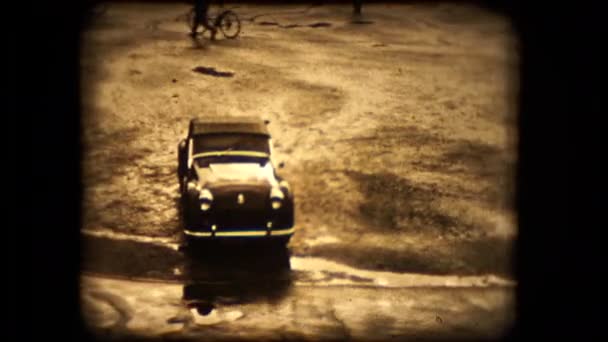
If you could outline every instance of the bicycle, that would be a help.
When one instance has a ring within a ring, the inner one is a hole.
[[[236,38],[239,34],[241,29],[241,23],[239,18],[237,14],[231,10],[225,10],[220,13],[214,18],[209,16],[208,20],[212,26],[222,32],[222,33],[225,38],[232,39]],[[188,12],[187,21],[191,31],[195,24],[195,9],[193,8]],[[203,35],[207,30],[203,25],[199,25],[196,32]],[[202,27],[202,31],[200,30]]]

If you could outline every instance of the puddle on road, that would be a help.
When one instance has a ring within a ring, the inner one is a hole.
[[[231,72],[217,71],[216,69],[212,67],[208,67],[198,66],[193,69],[193,71],[199,73],[216,77],[233,77],[235,73]]]
[[[294,331],[310,331],[311,327],[325,326],[334,317],[336,328],[344,327],[346,319],[351,330],[369,321],[375,322],[367,312],[386,317],[397,315],[424,317],[432,315],[432,324],[438,324],[436,313],[442,313],[441,319],[442,325],[460,319],[466,311],[467,321],[478,321],[477,312],[503,314],[503,307],[507,306],[514,283],[491,275],[481,276],[430,275],[363,270],[318,257],[294,257],[285,252],[283,256],[287,261],[273,267],[267,262],[278,258],[275,250],[265,253],[256,249],[251,253],[213,255],[213,251],[197,250],[183,254],[177,251],[178,237],[150,237],[88,230],[81,233],[106,256],[113,255],[113,249],[117,247],[120,262],[107,269],[92,267],[91,270],[103,270],[98,273],[83,273],[81,282],[87,320],[92,326],[107,330],[122,329],[145,336],[200,333],[215,329],[241,329],[254,326],[273,331],[292,321],[309,322],[306,326],[293,327]],[[129,276],[132,266],[150,280]],[[336,240],[329,235],[315,240],[319,243]],[[261,270],[267,268],[279,270],[266,275]],[[152,265],[156,266],[157,275],[149,274]],[[366,329],[356,332],[362,336],[367,336]],[[393,323],[386,323],[386,329],[394,329]],[[97,292],[106,293],[103,297],[91,295]],[[247,256],[248,262],[241,262],[243,254]],[[89,235],[104,236],[97,240]],[[268,317],[273,317],[272,324],[268,325]]]
[[[295,276],[294,285],[337,286],[360,286],[393,288],[414,287],[478,287],[501,286],[515,286],[516,282],[490,274],[486,275],[472,276],[444,275],[435,275],[408,273],[398,273],[383,271],[363,270],[318,257],[302,257],[292,256],[289,260],[291,270]],[[128,240],[141,243],[152,244],[156,246],[171,249],[172,254],[179,249],[179,244],[175,238],[148,237],[114,233],[109,231],[93,231],[85,230],[82,234],[119,240]],[[166,272],[172,277],[182,279],[183,271],[179,268],[173,267]]]
[[[387,291],[377,287],[335,287],[313,286],[295,289],[275,302],[263,300],[229,303],[214,302],[204,310],[184,300],[181,286],[174,284],[157,284],[82,276],[83,297],[98,289],[110,296],[123,298],[128,307],[109,307],[104,310],[116,310],[113,317],[108,312],[105,321],[98,313],[103,302],[97,301],[86,301],[84,310],[89,324],[107,331],[125,331],[145,337],[167,335],[197,337],[216,340],[208,335],[221,329],[232,337],[243,331],[261,333],[253,340],[271,340],[274,332],[287,330],[293,332],[310,334],[311,339],[344,339],[349,336],[341,334],[346,330],[356,339],[378,339],[378,332],[403,334],[414,329],[419,329],[410,337],[415,337],[421,331],[430,331],[434,333],[449,333],[454,329],[467,329],[467,337],[457,334],[462,339],[471,339],[500,331],[512,321],[513,293],[511,288],[467,289],[447,289],[403,288]],[[123,324],[108,326],[123,311],[131,313]],[[449,331],[436,327],[439,322]]]

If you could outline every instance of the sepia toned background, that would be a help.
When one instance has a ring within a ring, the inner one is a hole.
[[[186,22],[187,4],[122,3],[98,5],[81,37],[83,172],[84,194],[82,232],[84,260],[81,287],[83,316],[93,330],[105,336],[135,335],[198,338],[337,338],[370,339],[396,337],[491,337],[501,335],[515,319],[511,245],[517,234],[513,202],[516,135],[515,130],[518,58],[517,38],[505,16],[465,3],[364,4],[362,17],[353,17],[351,5],[273,5],[225,4],[242,18],[242,34],[235,40],[190,39]],[[205,258],[188,256],[179,251],[181,222],[178,202],[177,143],[184,137],[189,119],[198,115],[251,115],[270,120],[276,160],[286,162],[281,174],[289,180],[296,193],[296,232],[285,255],[254,251],[248,261],[238,260],[240,250],[221,259],[230,267],[214,269]],[[201,314],[188,305],[194,300],[185,295],[192,284],[201,291],[199,301],[213,304],[211,313]],[[273,265],[278,259],[280,272],[267,278],[254,276],[247,270],[263,270],[263,262]],[[219,282],[232,291],[227,297],[208,284]],[[270,292],[259,285],[269,280],[281,279]],[[254,287],[253,295],[240,298]]]

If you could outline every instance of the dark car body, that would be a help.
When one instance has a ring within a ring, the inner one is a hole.
[[[294,233],[294,205],[293,194],[288,183],[277,174],[271,159],[271,138],[264,121],[257,118],[243,117],[211,117],[191,119],[187,137],[178,144],[178,173],[184,218],[184,232],[187,237],[208,240],[239,238],[255,238],[279,242],[286,244]]]

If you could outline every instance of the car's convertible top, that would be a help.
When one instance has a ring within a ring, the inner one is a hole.
[[[189,134],[190,136],[210,134],[227,133],[235,133],[256,134],[271,137],[264,121],[256,117],[238,116],[231,116],[227,117],[201,117],[190,120],[190,129]]]

